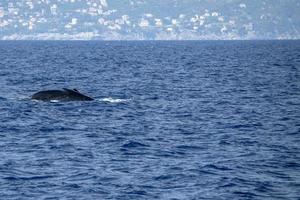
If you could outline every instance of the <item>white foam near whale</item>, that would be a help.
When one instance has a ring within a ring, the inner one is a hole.
[[[99,101],[113,103],[122,103],[130,101],[130,99],[119,99],[117,98],[115,99],[111,97],[109,97],[105,98],[99,99]]]
[[[50,102],[54,103],[61,102],[59,100],[50,100]]]

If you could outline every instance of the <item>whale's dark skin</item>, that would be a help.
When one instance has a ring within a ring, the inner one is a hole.
[[[81,94],[78,90],[74,89],[73,90],[69,89],[63,88],[63,90],[47,90],[38,92],[32,95],[31,99],[45,101],[50,101],[54,100],[63,101],[89,101],[94,100],[94,99],[85,95]]]

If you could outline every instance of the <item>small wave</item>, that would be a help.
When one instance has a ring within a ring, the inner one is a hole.
[[[117,103],[122,103],[130,101],[130,99],[116,99],[109,97],[107,98],[103,98],[98,100],[104,102]]]
[[[143,147],[147,147],[148,145],[138,142],[134,141],[130,141],[121,146],[124,148],[134,148]]]
[[[18,96],[16,97],[0,97],[0,101],[1,99],[6,100],[10,100],[15,101],[13,100],[22,101],[32,99],[30,97],[26,96]]]
[[[11,181],[15,181],[22,180],[26,181],[33,180],[37,180],[46,179],[53,178],[53,176],[36,176],[26,177],[22,177],[8,176],[9,177],[4,177],[3,179]]]
[[[21,100],[25,100],[32,99],[30,97],[26,96],[20,96],[16,99]]]

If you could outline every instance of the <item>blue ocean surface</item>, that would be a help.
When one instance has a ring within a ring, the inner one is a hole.
[[[300,199],[300,41],[186,41],[182,42],[152,41],[113,42],[97,41],[42,41],[2,41],[0,48],[0,199],[52,199],[121,199],[161,199],[165,200],[232,199]],[[39,90],[74,88],[96,100],[87,102],[46,102],[30,100],[30,96]]]

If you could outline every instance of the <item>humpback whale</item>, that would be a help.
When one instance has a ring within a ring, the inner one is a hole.
[[[82,94],[77,90],[75,89],[71,89],[63,88],[63,90],[47,90],[38,92],[32,95],[31,99],[45,101],[57,100],[60,101],[90,101],[95,99]]]

